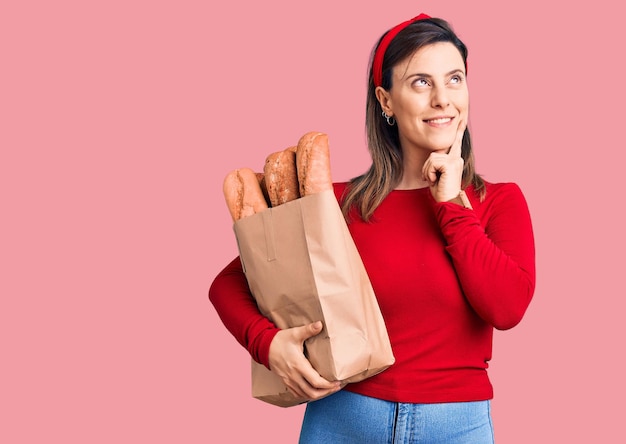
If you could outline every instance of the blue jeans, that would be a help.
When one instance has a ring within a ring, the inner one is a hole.
[[[307,403],[299,443],[304,444],[485,444],[493,444],[494,440],[489,401],[423,404],[400,403],[385,401],[342,390],[321,400]]]

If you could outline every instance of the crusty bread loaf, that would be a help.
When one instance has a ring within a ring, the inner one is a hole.
[[[271,153],[266,159],[264,167],[264,180],[267,191],[267,196],[272,207],[294,200],[300,197],[298,181],[298,177],[296,169],[296,147],[290,147],[282,151]]]
[[[301,137],[296,146],[291,146],[281,151],[270,154],[266,159],[263,172],[255,172],[249,168],[242,168],[231,171],[225,178],[223,185],[223,191],[233,222],[257,213],[270,207],[274,207],[301,197],[333,189],[331,175],[328,136],[320,132],[309,132]]]
[[[297,171],[300,193],[303,196],[314,194],[324,191],[333,189],[331,176],[330,157],[328,138],[327,134],[319,132],[309,132],[302,136],[297,144],[296,159]]]
[[[265,175],[263,172],[255,172],[256,176],[258,180],[264,197],[268,206],[270,205],[270,202],[266,184]]]
[[[227,205],[233,220],[236,221],[267,209],[268,205],[263,195],[257,174],[251,168],[242,168],[232,171],[227,174],[223,184],[223,191]]]

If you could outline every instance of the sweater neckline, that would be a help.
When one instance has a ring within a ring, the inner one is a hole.
[[[429,187],[421,187],[423,188],[405,189],[395,189],[390,192],[390,194],[395,194],[399,195],[408,194],[416,194],[423,193],[427,191],[429,191]]]

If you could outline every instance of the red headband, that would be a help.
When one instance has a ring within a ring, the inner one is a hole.
[[[397,34],[409,25],[417,21],[432,18],[425,14],[422,13],[417,16],[396,26],[387,32],[381,41],[376,50],[373,61],[373,77],[375,86],[382,86],[382,64],[385,53],[390,43]]]

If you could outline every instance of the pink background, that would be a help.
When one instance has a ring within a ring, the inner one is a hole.
[[[329,133],[334,180],[345,180],[364,171],[369,161],[364,145],[364,88],[367,57],[376,39],[384,30],[421,12],[448,19],[470,48],[469,78],[472,101],[471,121],[479,170],[489,181],[515,181],[523,188],[533,216],[537,247],[538,283],[534,301],[521,324],[510,331],[496,332],[491,373],[496,395],[492,405],[497,439],[500,444],[623,442],[625,285],[624,280],[624,71],[618,61],[623,58],[624,28],[609,0],[578,8],[565,1],[490,2],[489,7],[466,1],[359,1],[351,8],[336,0],[242,2],[174,1],[21,1],[0,5],[0,194],[1,198],[0,443],[121,443],[296,442],[303,408],[280,409],[249,397],[249,357],[225,330],[206,296],[214,275],[236,254],[235,240],[221,190],[223,176],[232,169],[247,165],[259,171],[267,154],[294,144],[302,133],[313,130]]]

